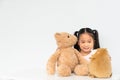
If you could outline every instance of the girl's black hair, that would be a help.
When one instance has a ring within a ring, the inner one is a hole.
[[[98,31],[97,30],[93,30],[90,28],[82,28],[78,31],[75,31],[74,34],[78,39],[79,42],[79,36],[84,33],[86,33],[90,34],[90,35],[94,40],[94,49],[100,48],[99,40]],[[74,46],[74,48],[78,50],[79,51],[81,51],[80,46],[79,48],[78,41]]]

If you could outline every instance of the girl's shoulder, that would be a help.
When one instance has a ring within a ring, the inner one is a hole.
[[[96,53],[97,49],[93,49],[95,50],[91,50],[91,52],[87,55],[83,57],[87,60],[90,61],[90,57],[94,54]]]

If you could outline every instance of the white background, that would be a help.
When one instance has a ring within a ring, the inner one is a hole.
[[[100,43],[102,48],[103,47],[108,48],[110,54],[112,58],[113,73],[118,74],[120,71],[119,69],[120,65],[120,35],[119,37],[120,32],[119,28],[120,24],[120,8],[119,10],[120,4],[119,6],[120,2],[119,0],[0,0],[0,78],[13,79],[19,80],[18,79],[17,77],[21,78],[22,76],[22,80],[26,78],[31,77],[32,80],[42,79],[46,80],[45,79],[40,77],[47,74],[45,70],[46,66],[46,62],[48,59],[54,52],[57,47],[56,44],[54,37],[54,33],[57,32],[61,32],[63,31],[68,32],[72,34],[75,32],[74,31],[78,30],[83,27],[89,27],[93,29],[97,29],[99,33]]]

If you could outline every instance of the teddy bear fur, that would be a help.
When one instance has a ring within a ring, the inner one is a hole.
[[[89,76],[95,78],[95,77],[100,78],[107,78],[111,77],[112,73],[111,60],[111,58],[109,54],[107,49],[105,48],[98,48],[96,52],[96,53],[91,56],[89,66],[88,65],[89,69]]]
[[[73,49],[73,45],[77,42],[77,40],[76,36],[73,35],[69,33],[65,32],[61,32],[59,33],[55,33],[55,38],[57,45],[58,46],[56,50],[51,56],[48,60],[47,65],[47,73],[53,75],[51,74],[55,74],[55,72],[57,72],[59,76],[70,76],[72,72],[73,73],[74,73],[78,75],[88,75],[88,61],[84,59],[80,53],[74,48]]]

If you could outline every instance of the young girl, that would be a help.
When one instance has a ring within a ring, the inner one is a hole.
[[[85,59],[89,61],[89,57],[94,53],[95,53],[95,50],[92,49],[95,49],[100,48],[99,41],[98,31],[97,30],[93,30],[89,28],[81,28],[80,30],[75,32],[74,35],[78,38],[78,42],[74,45],[74,48],[78,50],[79,52],[80,50],[80,52],[83,56]]]

